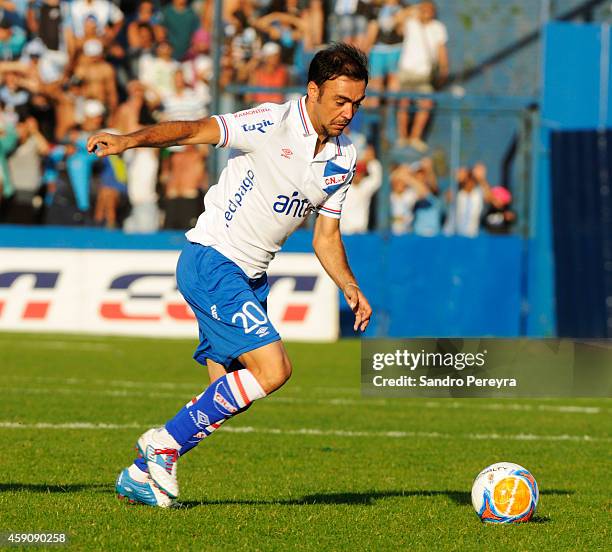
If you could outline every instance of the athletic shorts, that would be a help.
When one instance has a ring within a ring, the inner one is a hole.
[[[194,360],[206,366],[206,359],[210,359],[228,368],[234,359],[247,352],[280,340],[280,336],[267,317],[267,297],[270,290],[266,275],[256,279],[251,279],[232,261],[211,247],[189,242],[184,247],[177,264],[177,278],[178,288],[193,311],[198,321],[200,342],[193,356]]]
[[[370,74],[370,78],[383,78],[396,73],[401,55],[401,45],[396,47],[387,45],[374,45],[370,53],[369,62]]]

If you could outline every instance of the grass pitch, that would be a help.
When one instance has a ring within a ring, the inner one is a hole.
[[[131,462],[135,440],[148,427],[161,424],[205,386],[205,372],[190,359],[194,341],[6,334],[0,336],[0,434],[2,438],[0,493],[0,532],[68,532],[71,550],[398,550],[603,550],[610,545],[610,402],[605,400],[506,401],[496,400],[360,399],[359,342],[347,341],[332,345],[288,344],[295,368],[294,376],[280,392],[258,403],[201,444],[178,463],[183,509],[170,511],[125,505],[115,498],[114,481],[120,469]],[[519,463],[533,471],[542,493],[534,521],[518,526],[481,525],[472,509],[469,495],[473,478],[484,466],[503,460]]]

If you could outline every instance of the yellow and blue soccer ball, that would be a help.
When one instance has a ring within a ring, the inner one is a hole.
[[[473,506],[478,516],[483,522],[498,523],[518,523],[528,521],[534,514],[539,498],[538,484],[532,474],[525,468],[517,464],[506,462],[500,462],[491,465],[480,472],[474,481],[471,494]]]

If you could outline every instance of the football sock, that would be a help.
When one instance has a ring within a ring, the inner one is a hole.
[[[217,428],[220,423],[241,412],[255,400],[265,397],[266,394],[253,375],[248,369],[241,369],[222,376],[214,382],[201,394],[192,400],[171,419],[166,424],[165,428],[170,436],[179,444],[181,453],[186,452]]]

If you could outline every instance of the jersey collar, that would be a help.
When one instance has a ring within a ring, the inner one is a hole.
[[[306,96],[302,96],[296,103],[296,108],[297,130],[312,148],[310,152],[314,149],[314,145],[317,139],[317,135],[312,124],[306,109]],[[328,139],[323,149],[312,161],[326,161],[338,156],[342,156],[344,152],[341,146],[339,137]]]

